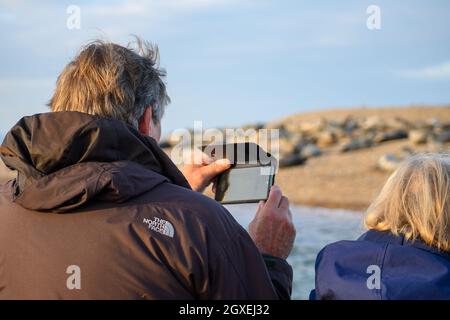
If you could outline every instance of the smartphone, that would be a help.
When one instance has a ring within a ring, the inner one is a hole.
[[[276,159],[257,144],[249,142],[243,143],[219,144],[202,145],[202,151],[214,160],[225,158],[229,159],[232,164],[231,168],[217,176],[215,200],[224,204],[253,203],[268,199],[270,189],[274,182],[276,169]]]
[[[224,204],[253,203],[267,199],[272,185],[274,184],[274,170],[272,166],[237,166],[231,168],[217,177],[215,200]]]

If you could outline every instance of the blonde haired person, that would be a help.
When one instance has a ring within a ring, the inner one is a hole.
[[[318,255],[316,263],[316,283],[311,295],[311,299],[450,299],[450,158],[448,154],[424,154],[414,156],[403,163],[390,177],[380,193],[367,210],[364,223],[368,231],[355,241],[341,241],[326,246]]]

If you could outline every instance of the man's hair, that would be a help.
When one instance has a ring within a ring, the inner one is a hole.
[[[403,234],[407,240],[420,239],[428,244],[446,252],[450,252],[450,158],[448,154],[424,154],[414,156],[402,164],[389,178],[379,195],[368,209],[365,219],[366,228],[384,231],[389,231],[396,235]]]
[[[159,68],[159,52],[157,47],[136,37],[134,49],[129,46],[125,47],[112,43],[98,40],[88,43],[79,53],[64,69],[58,78],[55,91],[53,96],[48,104],[52,111],[77,111],[99,116],[121,120],[137,129],[139,121],[147,107],[151,106],[153,122],[158,123],[164,114],[165,108],[170,102],[163,79],[166,74],[164,69]]]

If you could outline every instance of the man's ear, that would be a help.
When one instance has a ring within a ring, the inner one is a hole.
[[[151,128],[149,127],[153,125],[152,120],[152,108],[150,107],[146,107],[144,112],[142,116],[139,121],[139,132],[142,134],[147,136],[150,135]]]
[[[149,136],[153,138],[158,142],[160,141],[161,133],[161,124],[160,122],[156,123],[153,121],[152,112],[152,108],[153,107],[150,106],[146,107],[144,112],[140,120],[139,121],[139,132],[144,135]]]

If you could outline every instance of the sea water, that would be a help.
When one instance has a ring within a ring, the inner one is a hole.
[[[291,206],[291,210],[297,231],[297,235],[294,246],[288,261],[293,268],[294,274],[293,290],[292,299],[308,299],[310,291],[314,288],[314,270],[315,260],[318,253],[326,244],[341,240],[354,240],[363,232],[362,223],[362,212],[337,209],[316,208],[299,206]],[[256,211],[257,204],[246,204],[244,205],[228,205],[226,207],[241,225],[247,228]]]

